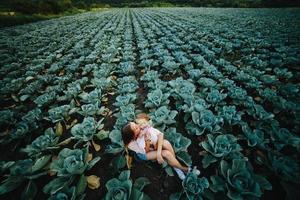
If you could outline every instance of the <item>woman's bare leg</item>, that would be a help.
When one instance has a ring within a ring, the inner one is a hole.
[[[184,171],[184,172],[188,172],[188,167],[183,166],[169,150],[162,150],[162,156],[167,159],[169,165],[172,165],[170,166],[178,168],[180,169]]]
[[[164,139],[163,142],[163,149],[170,151],[176,160],[176,156],[172,145],[168,140]],[[188,167],[184,167],[186,168],[182,170],[184,170],[186,173],[188,171]],[[185,166],[180,165],[183,167]],[[180,169],[182,169],[181,167]]]
[[[150,152],[146,153],[147,160],[156,160],[157,156],[157,151],[148,151]]]
[[[168,140],[165,139],[163,140],[162,149],[168,150],[172,153],[175,158],[176,158],[176,156],[173,148],[171,144]]]
[[[182,166],[180,163],[175,157],[169,150],[162,150],[162,157],[167,159],[167,161],[170,166],[178,168],[184,171],[184,172],[188,172],[188,167]],[[153,160],[157,158],[157,151],[151,151],[147,153],[146,152],[146,156],[148,160]]]

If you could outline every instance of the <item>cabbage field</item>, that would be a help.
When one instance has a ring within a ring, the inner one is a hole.
[[[300,92],[300,8],[271,9],[195,8],[125,8],[86,13],[24,25],[0,29],[0,159],[0,199],[131,199],[168,199],[172,200],[229,199],[299,199],[300,173]],[[129,121],[133,121],[138,113],[149,113],[154,125],[173,146],[179,161],[186,165],[195,165],[201,171],[200,175],[193,172],[188,173],[186,179],[181,181],[166,160],[161,166],[155,161],[141,161],[125,148],[121,136],[121,128]]]

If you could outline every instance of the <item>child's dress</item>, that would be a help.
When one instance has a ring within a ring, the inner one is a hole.
[[[141,132],[139,136],[136,140],[131,141],[128,145],[128,148],[136,152],[137,153],[146,154],[146,148],[145,150],[146,145],[145,141],[146,139],[150,139],[150,144],[154,146],[156,146],[158,141],[158,136],[160,132],[159,130],[147,125],[142,128],[141,127]],[[150,148],[150,150],[154,150],[154,148]]]

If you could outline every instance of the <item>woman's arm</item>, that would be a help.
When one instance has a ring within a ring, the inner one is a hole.
[[[147,154],[150,150],[150,140],[147,139],[145,142],[145,150]]]
[[[157,155],[157,161],[161,164],[162,164],[164,160],[163,159],[161,154],[163,141],[163,133],[160,132],[158,136],[158,140]]]

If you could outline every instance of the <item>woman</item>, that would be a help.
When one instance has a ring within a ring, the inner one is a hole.
[[[185,179],[185,175],[182,171],[187,173],[193,168],[189,167],[186,167],[180,164],[176,157],[174,150],[171,144],[168,140],[164,139],[164,134],[157,129],[153,128],[148,124],[138,124],[134,122],[130,122],[124,126],[122,130],[122,136],[125,146],[127,147],[136,153],[139,159],[144,160],[152,160],[156,159],[160,165],[164,162],[164,159],[166,159],[169,165],[173,167],[176,172],[181,180]],[[142,114],[138,116],[139,119],[144,118],[146,121],[150,119],[146,114]],[[200,172],[199,170],[193,169],[199,174]]]

